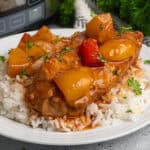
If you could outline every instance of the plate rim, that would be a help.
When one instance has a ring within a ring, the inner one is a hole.
[[[19,142],[20,140],[20,142],[24,142],[33,144],[52,146],[76,146],[94,144],[98,143],[107,142],[113,140],[119,139],[119,138],[127,136],[140,130],[150,125],[150,119],[149,121],[144,123],[140,125],[135,128],[130,128],[132,129],[128,130],[127,131],[120,134],[116,134],[115,136],[112,136],[108,138],[104,138],[100,140],[96,139],[96,140],[91,139],[86,141],[80,142],[70,142],[69,140],[69,143],[57,143],[56,145],[56,142],[50,142],[52,143],[44,142],[39,140],[39,141],[34,140],[30,140],[30,138],[26,138],[22,137],[21,138],[16,136],[11,136],[7,134],[3,133],[2,134],[0,129],[0,135],[10,139],[13,140],[15,140]],[[9,119],[9,120],[14,121],[14,120]],[[17,122],[17,123],[21,124],[18,122]],[[64,132],[63,134],[65,134]]]

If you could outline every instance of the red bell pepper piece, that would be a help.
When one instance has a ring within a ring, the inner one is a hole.
[[[99,49],[97,43],[98,42],[94,39],[90,38],[85,40],[84,40],[80,47],[79,46],[79,51],[78,53],[82,60],[82,64],[85,66],[95,67],[99,67],[104,66],[104,62],[102,62],[100,58]]]

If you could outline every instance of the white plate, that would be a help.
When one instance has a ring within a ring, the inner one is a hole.
[[[121,137],[136,131],[150,124],[150,108],[149,111],[145,112],[139,121],[135,122],[127,122],[121,125],[116,126],[112,127],[108,127],[98,128],[90,130],[80,132],[60,133],[62,132],[47,131],[40,129],[33,129],[29,127],[24,125],[8,119],[1,116],[0,119],[0,134],[5,136],[11,138],[23,141],[35,143],[39,144],[52,145],[77,145],[86,144],[105,141]],[[10,36],[6,38],[2,39],[0,39],[0,55],[4,54],[11,48],[16,47],[19,40],[22,35],[23,34],[17,34],[19,35]],[[58,30],[53,30],[53,32],[60,35],[67,36],[78,30],[72,29],[56,29]],[[141,52],[141,57],[145,59],[150,59],[150,49],[144,45],[143,46]],[[145,68],[150,71],[150,67],[147,65]]]

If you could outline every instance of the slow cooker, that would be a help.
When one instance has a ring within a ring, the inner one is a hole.
[[[25,30],[27,28],[28,28],[45,20],[54,14],[59,4],[59,0],[0,0],[0,37],[13,33],[14,33]]]

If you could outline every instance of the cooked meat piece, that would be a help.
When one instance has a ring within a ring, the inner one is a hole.
[[[132,59],[127,59],[127,60],[120,62],[111,62],[105,65],[106,66],[102,69],[97,68],[93,70],[94,76],[94,85],[90,92],[91,92],[91,94],[93,101],[100,100],[102,100],[102,96],[106,94],[114,85],[123,77],[131,65]]]
[[[39,78],[43,79],[44,78],[49,79],[47,80],[53,79],[56,74],[63,71],[67,70],[73,67],[78,66],[80,62],[79,59],[78,55],[75,53],[68,53],[62,56],[54,57],[45,62],[42,66],[39,73]]]

